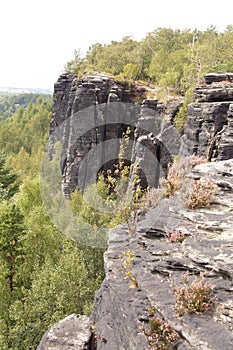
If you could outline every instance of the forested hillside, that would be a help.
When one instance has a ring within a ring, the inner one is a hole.
[[[19,94],[15,94],[0,92],[0,120],[10,116],[19,108],[25,109],[30,103],[35,103],[40,95],[41,94],[25,93]],[[44,95],[45,98],[51,99],[51,95]]]
[[[129,81],[133,81],[137,80],[137,83],[147,85],[151,88],[152,97],[167,102],[170,97],[178,94],[184,96],[184,103],[179,112],[176,119],[178,131],[182,131],[187,115],[187,105],[191,102],[195,86],[202,83],[203,76],[207,73],[214,72],[233,72],[233,25],[228,25],[223,32],[219,32],[216,27],[213,25],[203,31],[187,29],[183,30],[167,28],[158,28],[152,32],[148,33],[142,41],[137,41],[128,36],[123,38],[120,42],[114,41],[105,45],[96,43],[90,47],[85,57],[81,56],[79,50],[75,50],[74,59],[68,62],[65,67],[66,72],[75,72],[81,77],[83,73],[90,74],[96,72],[100,72],[113,75],[115,79]]]
[[[130,37],[123,38],[121,42],[112,41],[110,44],[103,45],[99,43],[92,45],[84,58],[80,56],[79,51],[75,51],[75,58],[66,65],[66,71],[76,71],[81,75],[85,72],[90,73],[94,71],[99,71],[109,73],[119,78],[123,79],[134,80],[134,79],[148,81],[165,88],[173,89],[177,93],[185,93],[189,88],[197,83],[205,73],[213,71],[233,71],[233,25],[228,25],[224,32],[218,32],[214,25],[204,31],[196,30],[174,30],[170,28],[159,28],[152,32],[147,34],[143,40],[137,41]]]
[[[103,278],[103,271],[102,260],[103,250],[99,250],[80,246],[74,242],[70,241],[58,231],[51,222],[43,205],[40,193],[39,178],[39,171],[42,151],[47,142],[49,126],[51,115],[51,101],[42,96],[37,99],[36,103],[30,103],[26,109],[20,108],[16,113],[0,122],[0,146],[1,150],[0,161],[0,286],[0,350],[34,350],[38,344],[43,332],[53,323],[74,312],[87,314],[91,312],[93,302],[94,292],[99,286]]]

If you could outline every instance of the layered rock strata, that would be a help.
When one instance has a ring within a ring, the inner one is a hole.
[[[127,224],[121,225],[109,232],[109,243],[108,248],[104,256],[106,277],[102,284],[101,288],[96,294],[94,312],[90,318],[79,319],[74,314],[52,327],[44,336],[37,350],[49,349],[100,350],[140,350],[147,347],[147,339],[142,330],[143,325],[148,326],[150,318],[148,312],[153,305],[155,314],[165,322],[169,322],[177,337],[173,348],[179,350],[233,350],[233,254],[233,159],[225,161],[208,163],[196,166],[187,176],[180,191],[172,198],[162,200],[156,208],[151,210],[137,223],[135,235],[130,238]],[[191,280],[203,273],[206,281],[213,284],[215,302],[209,310],[202,314],[185,314],[179,317],[175,311],[175,300],[174,287],[182,281],[187,271]],[[190,187],[193,180],[200,179],[207,175],[211,177],[218,189],[209,207],[201,207],[194,210],[188,209],[185,203],[186,192]],[[120,255],[129,250],[135,257],[132,267],[132,273],[136,280],[138,285],[131,286],[121,269]],[[167,240],[166,234],[174,229],[182,231],[185,236],[183,243],[172,243]]]
[[[157,105],[157,100],[146,100],[146,88],[134,84],[129,86],[125,83],[120,83],[102,75],[90,76],[79,79],[76,75],[62,74],[55,85],[53,107],[53,115],[50,126],[49,156],[52,160],[56,148],[55,144],[59,140],[61,144],[60,166],[63,179],[63,193],[68,196],[78,186],[82,191],[96,180],[99,171],[103,171],[114,166],[119,156],[119,148],[123,133],[130,127],[131,131],[131,152],[125,156],[129,163],[137,159],[139,167],[147,174],[156,174],[156,176],[145,181],[145,185],[155,186],[158,181],[160,162],[162,166],[163,173],[166,173],[167,165],[171,158],[162,141],[158,136],[161,132],[163,124],[161,120],[161,105]],[[151,152],[151,159],[141,156],[141,147]],[[147,140],[139,138],[152,133],[152,137]],[[139,150],[134,143],[139,143]]]
[[[233,305],[232,301],[233,285],[233,219],[232,215],[233,205],[233,160],[214,163],[209,163],[198,166],[188,175],[186,187],[194,179],[198,179],[207,174],[213,179],[218,188],[217,192],[210,207],[193,210],[187,208],[184,204],[184,194],[183,189],[171,199],[165,199],[161,201],[158,207],[148,212],[143,220],[138,223],[135,237],[129,239],[126,225],[120,226],[109,232],[109,247],[105,254],[105,265],[106,277],[100,290],[96,295],[93,320],[97,325],[97,333],[107,341],[97,340],[97,349],[126,350],[137,350],[146,348],[146,338],[142,331],[142,325],[149,322],[148,311],[152,305],[160,318],[169,323],[177,334],[177,340],[174,345],[175,349],[181,350],[231,350],[233,346]],[[174,311],[175,301],[174,286],[182,280],[186,271],[190,276],[191,280],[203,271],[206,280],[214,285],[215,305],[207,312],[203,314],[186,314],[179,318]],[[136,257],[132,268],[132,272],[138,283],[138,288],[131,288],[128,280],[124,278],[119,257],[125,251],[131,251]],[[167,241],[166,234],[174,229],[180,229],[185,235],[185,240],[181,243],[171,243]]]
[[[215,73],[204,76],[205,84],[196,88],[194,92],[195,101],[188,106],[188,119],[184,129],[184,134],[180,151],[180,155],[188,155],[196,153],[205,157],[209,160],[218,160],[229,159],[233,157],[233,144],[231,140],[232,132],[232,115],[233,93],[233,73],[227,73],[217,74]]]

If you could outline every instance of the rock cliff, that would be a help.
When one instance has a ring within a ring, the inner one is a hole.
[[[120,226],[109,232],[109,245],[105,255],[105,265],[106,277],[100,290],[96,293],[95,308],[93,318],[97,326],[97,333],[102,337],[97,342],[97,349],[123,349],[139,350],[146,348],[146,338],[142,331],[143,322],[148,323],[148,311],[152,305],[163,320],[169,322],[173,329],[177,332],[178,338],[174,349],[216,350],[223,349],[230,350],[233,346],[233,305],[232,301],[233,285],[232,279],[233,275],[232,251],[233,245],[233,220],[232,216],[233,202],[233,160],[197,165],[187,178],[188,184],[191,179],[199,178],[208,173],[213,179],[219,190],[215,196],[211,206],[194,210],[187,209],[183,202],[183,194],[182,190],[172,198],[162,200],[156,208],[148,212],[143,220],[138,223],[135,237],[129,239],[126,225]],[[194,314],[177,317],[174,310],[175,301],[174,290],[174,285],[180,282],[187,270],[192,277],[199,276],[200,272],[204,272],[207,280],[213,282],[216,299],[216,305],[203,315]],[[119,258],[123,251],[132,251],[136,258],[133,264],[132,271],[138,283],[138,288],[130,288],[129,281],[124,279]],[[166,240],[166,233],[174,228],[182,231],[186,237],[183,243],[171,243]],[[106,339],[106,343],[101,342],[102,338]]]
[[[214,74],[209,74],[204,77],[206,83],[202,86],[197,87],[194,92],[195,102],[191,103],[188,108],[188,119],[185,128],[180,151],[180,154],[185,155],[189,155],[195,153],[207,157],[208,160],[220,160],[233,158],[233,145],[232,141],[233,131],[233,85],[232,81],[233,77],[232,73],[226,74],[216,73]]]
[[[50,154],[51,158],[56,137],[62,140],[61,164],[64,193],[68,195],[78,183],[79,166],[92,147],[113,138],[117,139],[111,160],[117,158],[120,138],[128,126],[133,127],[132,146],[130,160],[139,166],[144,184],[156,185],[161,174],[166,175],[167,166],[173,154],[188,155],[195,153],[207,157],[211,162],[197,166],[187,175],[182,188],[171,199],[163,199],[156,208],[144,213],[137,224],[135,236],[129,237],[127,224],[122,225],[110,231],[108,248],[104,255],[106,277],[100,289],[96,294],[94,312],[86,323],[86,331],[79,331],[84,335],[79,343],[75,341],[67,342],[66,329],[57,334],[55,329],[64,327],[59,323],[44,335],[38,350],[47,349],[63,349],[84,350],[142,350],[148,347],[142,327],[149,324],[150,319],[149,310],[153,307],[154,313],[170,324],[177,336],[173,349],[184,350],[231,350],[233,346],[233,265],[232,261],[233,235],[233,106],[233,74],[212,74],[205,76],[205,83],[194,91],[195,101],[189,105],[189,114],[182,138],[175,132],[172,119],[164,121],[162,110],[159,102],[145,100],[145,89],[133,85],[131,89],[104,76],[87,77],[81,80],[72,75],[62,75],[55,86],[53,117],[51,123]],[[178,317],[174,310],[175,302],[174,287],[182,281],[185,272],[189,273],[191,281],[203,272],[206,280],[214,285],[215,303],[205,314],[188,314]],[[212,179],[218,189],[209,207],[192,210],[185,205],[184,197],[193,180],[203,178],[207,173]],[[120,256],[127,251],[132,252],[135,258],[132,265],[132,272],[137,282],[133,289],[125,278],[121,270]],[[170,243],[166,238],[166,233],[174,229],[182,231],[185,237],[182,243]],[[78,333],[80,325],[74,327],[74,318],[66,320],[70,332],[80,340]],[[130,103],[130,108],[126,109],[119,116],[119,109],[114,109],[117,103]],[[91,108],[86,117],[88,121],[88,129],[79,117],[81,111]],[[96,169],[104,168],[105,159],[102,148]],[[54,137],[53,131],[60,125],[59,134]],[[75,132],[76,128],[82,130],[78,138]],[[117,110],[118,120],[113,120]],[[136,100],[136,105],[132,108],[131,103]],[[104,123],[99,122],[104,117]],[[107,127],[109,117],[111,122]]]
[[[59,77],[54,89],[53,114],[50,126],[49,156],[52,160],[55,143],[60,140],[62,146],[60,164],[63,181],[63,192],[68,196],[77,186],[84,191],[86,187],[95,181],[99,171],[103,171],[113,166],[118,158],[120,143],[123,134],[129,126],[131,130],[130,138],[132,143],[131,150],[126,156],[126,160],[130,163],[137,161],[138,165],[147,176],[144,186],[153,186],[157,185],[161,164],[162,173],[166,175],[167,164],[171,162],[171,148],[178,152],[180,136],[171,129],[172,123],[163,121],[162,106],[157,100],[146,100],[146,88],[132,84],[121,83],[102,75],[88,76],[78,79],[76,75],[64,74]],[[148,149],[152,156],[146,155],[145,149]],[[173,137],[174,141],[170,142]]]
[[[55,142],[60,139],[62,146],[60,164],[63,181],[63,192],[68,196],[77,186],[82,190],[95,181],[99,171],[103,171],[115,164],[119,153],[120,141],[124,132],[130,127],[132,144],[131,151],[127,156],[127,160],[136,164],[141,171],[143,187],[157,185],[160,176],[166,176],[167,166],[171,161],[173,155],[190,155],[194,153],[205,156],[210,160],[216,160],[231,159],[233,151],[232,141],[233,129],[233,92],[232,73],[224,74],[209,74],[205,76],[205,84],[196,88],[194,92],[194,102],[190,104],[188,110],[189,114],[182,139],[175,129],[173,121],[174,115],[179,110],[179,103],[175,104],[168,115],[164,119],[164,107],[155,100],[146,100],[146,88],[133,84],[121,83],[102,75],[88,76],[79,79],[76,75],[64,74],[60,76],[54,88],[53,115],[50,126],[50,142],[49,149],[50,159],[53,155]]]

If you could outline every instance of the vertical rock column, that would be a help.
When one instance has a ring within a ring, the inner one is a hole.
[[[162,118],[160,113],[160,109],[157,105],[157,100],[145,100],[142,105],[140,117],[137,124],[135,132],[135,145],[132,157],[132,161],[138,169],[138,174],[141,180],[141,184],[142,188],[146,188],[147,186],[154,187],[158,187],[159,178],[166,176],[167,168],[168,163],[172,161],[169,153],[165,146],[158,137],[161,132],[162,122]]]
[[[218,160],[225,160],[233,158],[233,141],[232,143],[233,137],[233,104],[229,104],[229,109],[227,113],[227,125],[226,125],[221,137],[218,149]]]
[[[195,153],[205,157],[209,160],[216,160],[229,159],[230,156],[229,151],[223,151],[228,147],[223,145],[229,136],[225,136],[226,129],[229,134],[230,123],[230,111],[229,107],[233,102],[233,84],[232,82],[233,74],[228,73],[220,74],[215,73],[204,76],[205,84],[196,88],[194,92],[194,96],[195,102],[189,104],[188,109],[188,118],[184,130],[180,151],[181,156],[191,155]],[[225,128],[229,123],[229,127]]]

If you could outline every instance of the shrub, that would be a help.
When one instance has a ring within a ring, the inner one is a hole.
[[[175,285],[175,293],[176,299],[175,310],[178,315],[181,316],[185,313],[196,313],[198,314],[204,312],[209,309],[212,305],[214,303],[215,299],[213,295],[213,290],[214,286],[210,283],[204,282],[204,273],[200,273],[200,279],[195,278],[190,285],[189,280],[188,273],[185,273],[184,278],[182,282],[182,286]]]
[[[160,200],[164,198],[165,196],[165,189],[163,188],[151,188],[144,193],[142,199],[142,207],[150,209],[151,208],[155,208],[159,204]]]
[[[143,324],[142,330],[145,335],[147,338],[147,344],[151,347],[148,349],[155,350],[170,350],[174,349],[174,348],[173,344],[177,337],[176,333],[174,332],[169,324],[170,323],[165,322],[157,316],[153,315],[149,322],[149,327],[144,326]]]
[[[133,261],[134,262],[136,258],[132,251],[130,250],[126,251],[123,251],[119,257],[121,264],[120,270],[124,273],[125,277],[125,279],[129,280],[131,288],[138,288],[138,283],[135,276],[134,277],[132,269],[133,265]]]
[[[193,209],[204,206],[209,206],[212,200],[214,195],[216,192],[216,187],[213,182],[208,176],[204,176],[203,178],[196,180],[195,179],[192,183],[191,192],[186,195],[186,200],[188,208]]]
[[[168,174],[166,179],[160,179],[160,188],[152,188],[147,191],[143,194],[142,203],[147,208],[154,208],[159,204],[160,200],[166,197],[170,198],[182,187],[186,174],[196,165],[207,162],[205,158],[198,156],[194,154],[194,155],[175,160],[168,168]]]
[[[167,233],[166,237],[168,241],[172,242],[173,243],[177,242],[182,243],[184,241],[185,237],[184,232],[183,234],[181,230],[177,230],[173,229],[171,232]]]
[[[180,108],[179,111],[176,116],[174,122],[175,120],[176,129],[181,133],[183,133],[185,123],[186,123],[188,116],[188,106],[191,102],[193,100],[193,96],[194,86],[191,86],[186,92],[184,102],[183,100],[183,104]]]
[[[165,188],[165,191],[166,197],[170,197],[174,195],[176,191],[180,189],[183,184],[185,177],[187,174],[195,165],[200,164],[206,162],[206,159],[202,157],[198,156],[194,154],[195,155],[188,156],[175,161],[169,166],[167,178],[160,181],[161,186]]]

